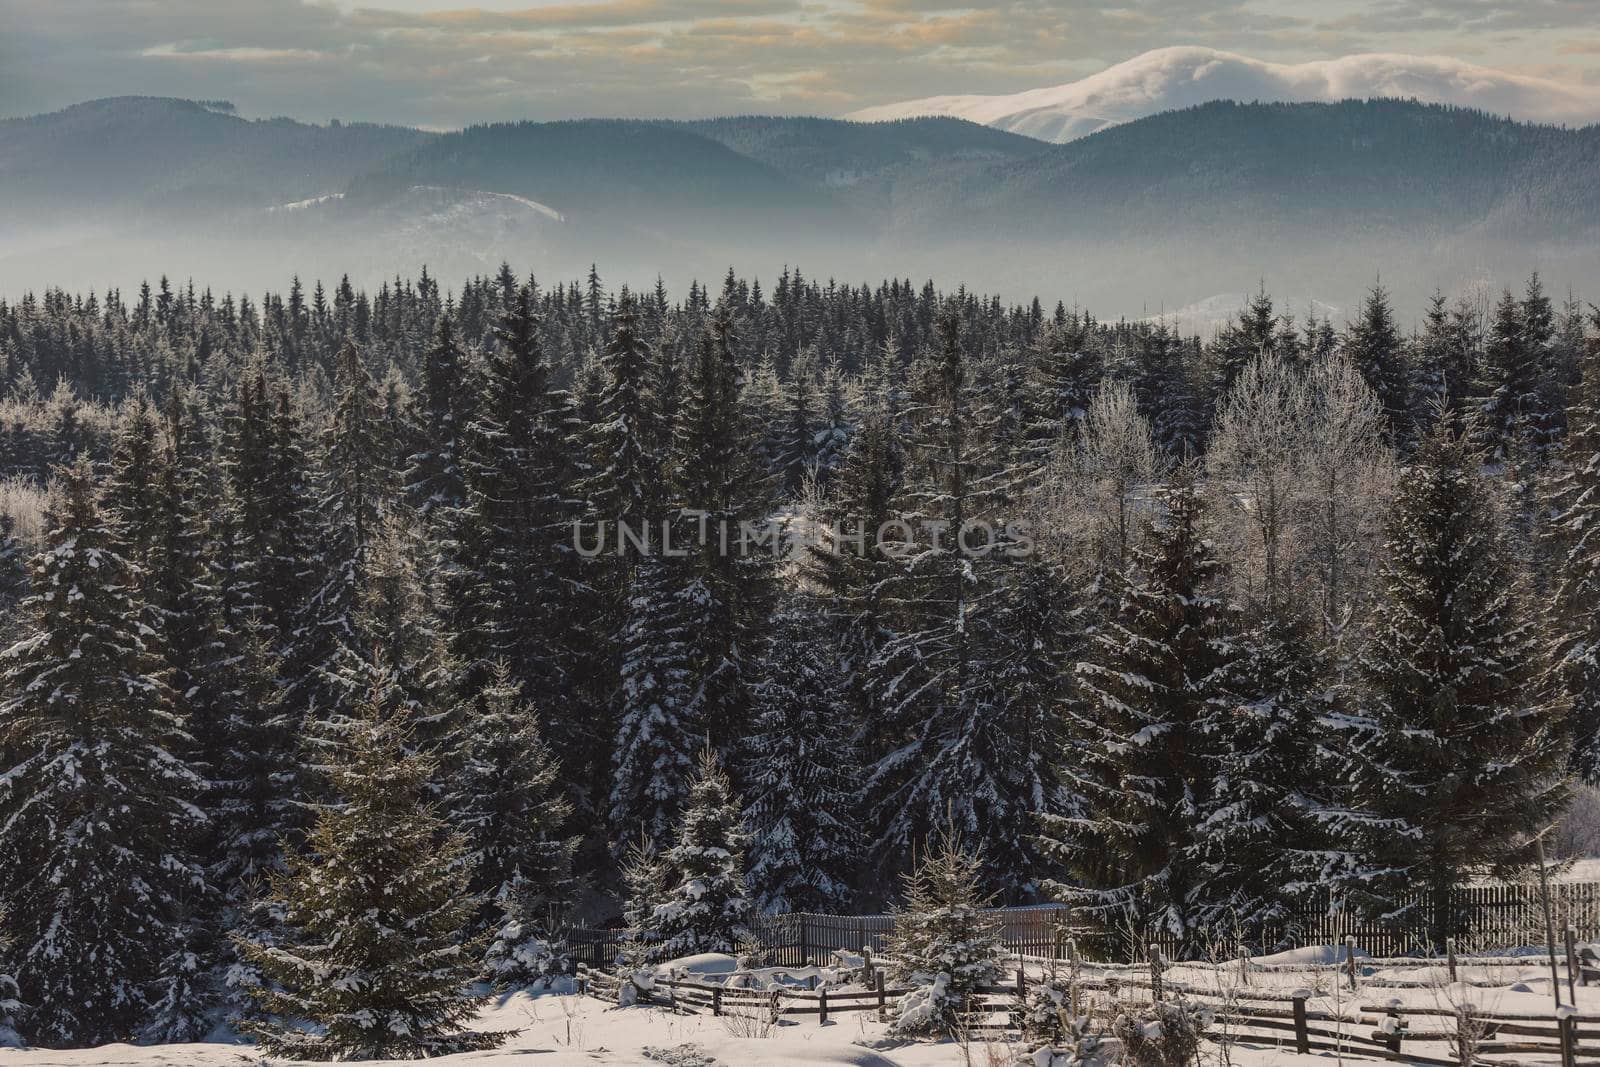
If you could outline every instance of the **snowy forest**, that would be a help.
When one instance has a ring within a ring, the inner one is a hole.
[[[767,285],[735,275],[682,293],[535,278],[505,268],[449,287],[426,272],[367,291],[316,282],[254,297],[161,280],[134,293],[45,290],[0,303],[0,1025],[43,1046],[198,1040],[226,1017],[280,1055],[483,1048],[496,1035],[461,1031],[473,979],[527,984],[565,969],[564,928],[621,924],[636,960],[739,949],[738,930],[755,915],[892,908],[930,847],[956,857],[983,901],[1066,903],[1081,920],[1203,944],[1281,945],[1284,919],[1309,900],[1442,939],[1452,933],[1451,888],[1522,862],[1600,765],[1600,309],[1530,279],[1398,310],[1378,284],[1346,323],[1298,316],[1263,290],[1214,336],[897,280],[858,286],[785,273]],[[358,1006],[389,998],[412,1014],[387,1039],[359,1033]],[[275,1020],[343,1019],[312,1038]],[[760,529],[757,550],[710,535]],[[379,957],[388,987],[361,991]]]

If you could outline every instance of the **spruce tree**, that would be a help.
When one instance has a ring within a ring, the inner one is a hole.
[[[469,890],[483,901],[480,925],[506,912],[532,933],[534,926],[543,929],[572,901],[571,871],[575,840],[562,834],[573,808],[559,788],[559,765],[544,740],[536,711],[522,696],[523,687],[512,679],[507,664],[496,663],[487,689],[473,714],[463,716],[453,739],[451,762],[455,768],[444,806],[452,823],[467,840],[466,864],[471,873]]]
[[[1211,763],[1207,728],[1223,705],[1234,658],[1234,620],[1219,591],[1220,566],[1202,530],[1203,506],[1189,474],[1184,470],[1164,494],[1164,513],[1149,524],[1116,614],[1092,636],[1087,654],[1076,670],[1080,697],[1067,705],[1072,737],[1061,772],[1068,789],[1080,799],[1077,812],[1041,816],[1047,855],[1077,877],[1077,885],[1053,884],[1057,897],[1118,927],[1127,916],[1141,930],[1157,931],[1198,945],[1204,919],[1199,893],[1203,873],[1195,851],[1210,798]]]
[[[362,597],[370,578],[374,548],[389,498],[392,459],[379,444],[380,412],[377,388],[358,346],[347,339],[338,352],[334,416],[323,441],[321,496],[317,507],[323,522],[319,538],[320,581],[309,605],[309,616],[296,635],[305,675],[289,679],[301,704],[312,715],[315,728],[324,729],[350,713],[363,694],[350,692],[341,672],[349,658],[359,657],[364,646],[357,621]]]
[[[1506,544],[1497,511],[1480,471],[1483,456],[1464,435],[1440,419],[1405,472],[1389,517],[1380,593],[1362,654],[1353,711],[1343,725],[1352,759],[1349,811],[1334,820],[1359,860],[1347,886],[1353,906],[1374,920],[1392,924],[1423,923],[1435,948],[1456,933],[1457,918],[1451,911],[1454,889],[1473,874],[1523,856],[1528,839],[1551,825],[1568,795],[1562,776],[1571,751],[1564,700],[1553,699],[1544,686],[1545,650],[1521,594],[1518,570]]]
[[[624,923],[619,962],[624,966],[641,967],[649,958],[653,947],[660,939],[656,918],[656,907],[666,900],[669,868],[649,837],[643,835],[626,845],[621,865]]]
[[[1320,720],[1328,711],[1324,669],[1304,621],[1286,612],[1259,618],[1239,637],[1240,650],[1222,694],[1204,723],[1211,779],[1193,849],[1200,871],[1196,895],[1200,927],[1217,936],[1236,936],[1269,952],[1280,944],[1261,940],[1265,929],[1283,931],[1307,887],[1334,873],[1342,854],[1323,832],[1317,818],[1332,798],[1319,784],[1324,763]]]
[[[1028,437],[1034,464],[1042,466],[1060,442],[1073,440],[1088,414],[1090,405],[1103,373],[1102,361],[1088,343],[1087,330],[1075,320],[1066,327],[1050,327],[1046,331],[1033,367],[1033,378],[1028,393]]]
[[[25,554],[22,543],[15,533],[15,519],[9,514],[0,514],[0,648],[9,647],[13,638],[19,634],[22,623],[20,604],[26,595],[28,578]]]
[[[1521,306],[1509,290],[1505,290],[1492,312],[1477,389],[1482,417],[1482,430],[1492,460],[1503,462],[1526,458],[1537,410],[1538,364],[1527,343]]]
[[[403,478],[409,496],[419,515],[426,520],[461,508],[466,503],[465,462],[465,436],[472,408],[467,358],[457,341],[453,316],[448,309],[438,319],[433,343],[424,355],[419,402],[419,447],[409,458]]]
[[[591,711],[600,699],[585,690],[605,617],[597,620],[583,614],[591,592],[573,547],[574,523],[581,513],[575,482],[580,472],[567,446],[571,408],[567,396],[554,386],[552,368],[541,347],[541,322],[532,288],[524,285],[494,326],[494,343],[485,360],[483,396],[467,433],[466,504],[453,515],[452,541],[447,550],[445,633],[452,657],[458,662],[458,696],[470,702],[489,690],[497,661],[505,660],[513,680],[554,702],[546,728],[563,757],[564,784],[574,793],[599,801],[594,785],[607,756],[605,718]]]
[[[22,999],[34,1008],[25,1022],[30,1042],[48,1046],[85,1046],[130,1039],[148,1023],[161,998],[160,978],[186,940],[187,905],[205,886],[192,852],[205,821],[195,803],[203,782],[178,756],[189,744],[136,597],[141,572],[127,559],[120,531],[102,509],[87,456],[59,471],[43,550],[31,564],[34,593],[23,602],[26,635],[4,653],[0,749],[11,757],[0,779],[0,895],[9,904],[8,924]]]
[[[748,740],[746,773],[751,804],[744,815],[751,832],[750,882],[759,908],[767,913],[844,911],[863,846],[848,811],[852,808],[862,773],[853,757],[849,709],[842,695],[841,668],[833,651],[815,630],[822,619],[820,606],[797,594],[776,621],[755,695],[758,709],[754,733]]]
[[[730,312],[724,303],[713,311],[688,377],[689,394],[679,421],[677,440],[681,462],[678,476],[679,528],[690,554],[685,561],[687,583],[678,601],[691,615],[685,632],[692,664],[690,712],[721,757],[732,759],[752,717],[749,687],[762,628],[768,619],[775,554],[755,536],[771,514],[771,485],[754,461],[751,446],[755,433],[743,405],[740,373]]]
[[[633,830],[664,841],[686,801],[697,741],[705,736],[693,707],[691,643],[689,628],[696,614],[682,577],[683,561],[668,557],[641,559],[633,575],[625,625],[619,643],[620,677],[609,811],[614,841],[621,841]]]
[[[1600,342],[1590,344],[1582,359],[1582,377],[1567,414],[1568,430],[1548,496],[1550,522],[1547,535],[1560,562],[1556,587],[1547,611],[1550,632],[1555,636],[1554,656],[1560,682],[1572,703],[1573,771],[1589,783],[1600,783]]]
[[[1404,363],[1404,349],[1386,291],[1380,284],[1370,290],[1359,317],[1347,330],[1344,345],[1346,355],[1379,399],[1388,425],[1388,438],[1392,443],[1402,440],[1408,431],[1406,417],[1409,403],[1407,370]]]
[[[652,958],[662,960],[706,952],[733,953],[748,936],[747,925],[754,909],[747,893],[744,851],[749,839],[742,822],[740,803],[714,752],[708,747],[702,751],[673,847],[663,857],[675,881],[651,915],[660,942],[652,948]]]
[[[944,1035],[954,1032],[978,989],[998,983],[1003,950],[994,924],[982,912],[993,902],[981,891],[981,857],[965,848],[957,831],[947,827],[930,843],[926,856],[905,878],[905,902],[898,912],[888,952],[894,961],[894,979],[917,987],[900,1001],[892,1030],[907,1035]]]
[[[969,358],[963,342],[958,310],[953,305],[940,313],[938,349],[929,368],[931,395],[920,431],[926,480],[914,481],[898,503],[910,539],[890,549],[891,565],[878,593],[893,608],[892,627],[869,666],[885,719],[883,745],[868,786],[882,798],[877,812],[880,859],[891,866],[902,863],[911,845],[943,821],[953,821],[966,835],[997,844],[984,858],[991,885],[1018,896],[1028,893],[1036,864],[1024,827],[1033,810],[1057,806],[1054,789],[1038,789],[1039,754],[1022,751],[1034,734],[1025,723],[1039,708],[1034,702],[1013,702],[1005,691],[1000,661],[1011,655],[1000,636],[1004,561],[1011,547],[997,529],[1001,516],[995,508],[996,462],[969,381]]]
[[[479,902],[467,892],[466,844],[422,798],[433,769],[426,756],[408,752],[406,714],[393,686],[378,674],[363,701],[356,722],[332,769],[332,788],[339,802],[322,808],[304,851],[289,854],[285,870],[270,878],[269,899],[280,909],[296,938],[277,943],[241,942],[240,949],[271,983],[252,993],[271,1018],[242,1025],[270,1055],[313,1060],[416,1058],[497,1047],[509,1034],[468,1030],[464,1026],[487,999],[472,990],[478,969],[473,944],[460,938]]]

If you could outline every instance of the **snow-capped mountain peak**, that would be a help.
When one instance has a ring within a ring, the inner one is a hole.
[[[1468,64],[1450,57],[1395,54],[1363,54],[1297,64],[1272,63],[1210,48],[1183,46],[1153,50],[1075,82],[1007,95],[948,95],[866,108],[845,117],[858,120],[877,121],[932,115],[953,116],[1050,141],[1065,142],[1109,126],[1160,112],[1225,99],[1245,101],[1331,102],[1349,98],[1398,97],[1472,107],[1525,120],[1583,125],[1600,121],[1600,89]]]

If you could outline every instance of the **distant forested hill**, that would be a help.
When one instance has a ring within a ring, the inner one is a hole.
[[[730,264],[767,277],[798,261],[823,274],[923,273],[945,280],[978,275],[1003,292],[1040,291],[1135,315],[1253,288],[1264,277],[1285,292],[1349,307],[1382,263],[1397,293],[1415,298],[1477,278],[1600,273],[1600,130],[1530,125],[1464,109],[1388,100],[1316,104],[1208,104],[1123,124],[1061,146],[946,117],[878,123],[754,116],[687,122],[615,120],[491,124],[443,135],[392,127],[245,120],[212,103],[119,97],[0,125],[0,292],[49,272],[65,281],[124,282],[155,259],[169,274],[205,273],[255,287],[276,282],[288,263],[371,281],[398,262],[422,260],[448,274],[492,269],[503,259],[544,263],[551,272],[578,272],[595,260],[638,282],[720,276]],[[1118,305],[1132,291],[1158,304]]]
[[[88,102],[45,115],[0,121],[0,189],[6,196],[5,212],[51,210],[63,213],[112,207],[133,211],[155,208],[182,210],[276,204],[334,192],[391,156],[430,141],[434,135],[409,128],[366,124],[311,125],[284,118],[253,120],[240,118],[224,105],[168,98],[120,97]]]

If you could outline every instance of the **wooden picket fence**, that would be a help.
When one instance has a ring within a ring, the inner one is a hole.
[[[1354,915],[1332,910],[1330,894],[1321,890],[1303,902],[1286,920],[1261,931],[1251,940],[1255,951],[1271,951],[1277,948],[1344,943],[1351,936],[1368,952],[1381,956],[1399,956],[1428,950],[1428,932],[1420,926],[1402,927],[1367,921]],[[1458,944],[1492,948],[1542,944],[1545,932],[1537,882],[1466,885],[1455,888],[1451,909],[1459,918],[1454,934]],[[1552,917],[1557,930],[1572,926],[1582,941],[1600,940],[1600,882],[1555,882],[1550,885]],[[1141,932],[1140,942],[1155,944],[1171,958],[1181,958],[1196,954],[1162,931]],[[1420,893],[1413,897],[1419,905],[1423,903]]]
[[[751,934],[768,966],[799,967],[828,959],[837,950],[857,952],[864,948],[881,955],[894,931],[894,914],[839,915],[812,913],[790,913],[758,917],[751,925]],[[1074,933],[1066,922],[1067,910],[1055,904],[989,910],[989,914],[1008,953],[1063,958],[1066,940]],[[566,940],[574,961],[594,967],[609,967],[615,962],[623,937],[623,930],[608,928],[579,928],[568,930]],[[1087,935],[1093,932],[1085,928],[1077,932]]]
[[[759,917],[752,925],[752,936],[767,964],[794,968],[828,959],[835,950],[883,952],[895,929],[894,914],[832,915],[811,912]],[[1382,956],[1400,956],[1426,949],[1426,931],[1365,922],[1355,916],[1330,910],[1326,893],[1308,900],[1282,923],[1263,931],[1253,949],[1266,952],[1278,947],[1344,943],[1351,936],[1368,952]],[[1111,958],[1125,953],[1126,933],[1085,922],[1057,904],[989,910],[1001,942],[1008,954],[1064,959],[1069,940],[1086,952]],[[1543,943],[1543,922],[1536,884],[1491,884],[1460,887],[1455,909],[1462,919],[1456,934],[1458,944],[1492,948]],[[1550,886],[1553,917],[1557,930],[1572,926],[1582,941],[1600,940],[1600,882],[1556,882]],[[568,931],[567,941],[575,961],[594,967],[609,967],[615,962],[624,933],[618,928],[577,928]],[[1194,949],[1159,931],[1140,931],[1139,944],[1154,944],[1171,959],[1195,956]]]

